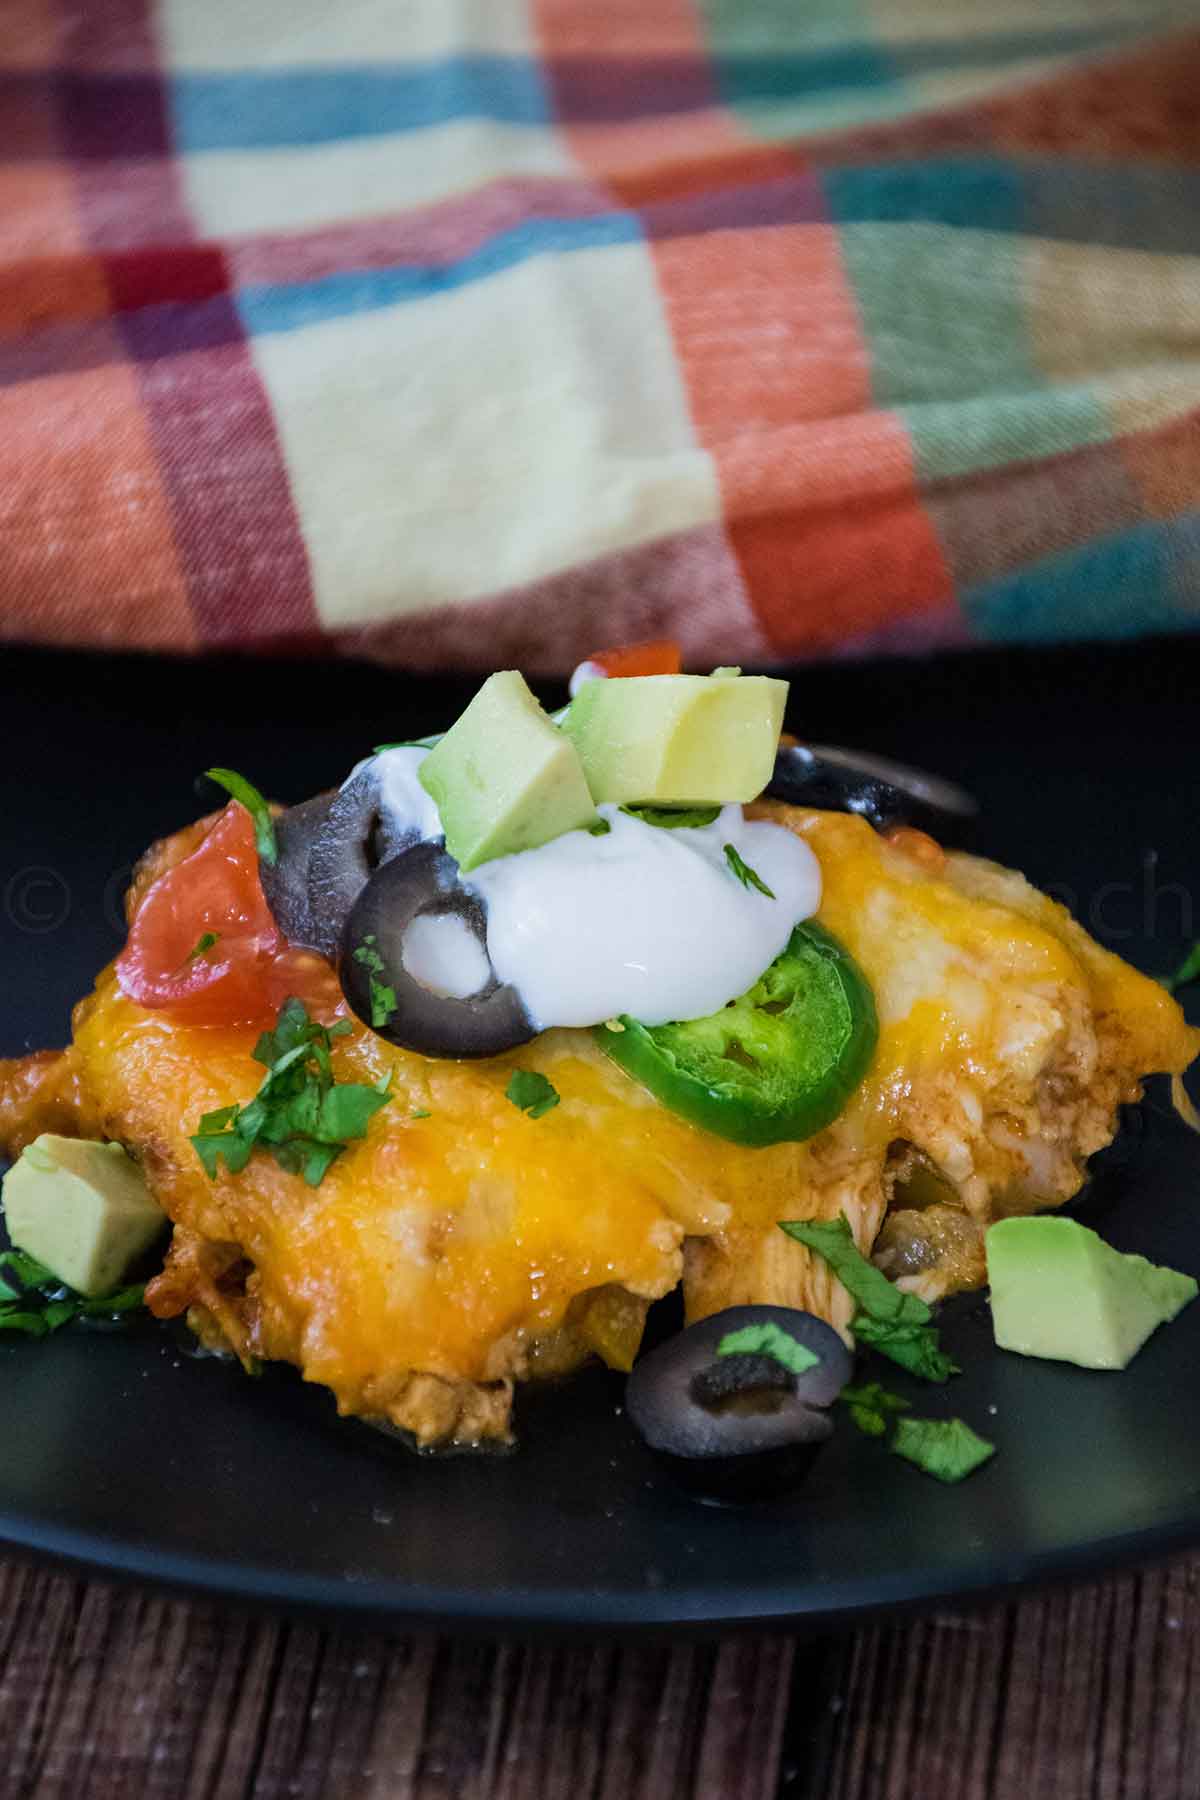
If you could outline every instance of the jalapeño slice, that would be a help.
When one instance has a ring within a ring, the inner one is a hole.
[[[836,1119],[868,1070],[879,1032],[872,992],[856,963],[834,938],[811,920],[796,926],[787,946],[750,991],[712,1016],[650,1028],[629,1017],[596,1028],[596,1039],[605,1052],[666,1106],[695,1125],[736,1143],[752,1146],[804,1140]]]

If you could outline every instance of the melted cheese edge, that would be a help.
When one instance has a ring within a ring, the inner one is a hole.
[[[173,1219],[212,1240],[240,1245],[257,1270],[251,1284],[260,1353],[297,1361],[308,1378],[330,1385],[344,1411],[383,1410],[390,1381],[410,1369],[478,1381],[522,1372],[523,1346],[558,1326],[576,1294],[614,1281],[647,1298],[667,1293],[680,1279],[684,1238],[730,1235],[819,1210],[849,1167],[867,1156],[877,1168],[919,1104],[952,1090],[955,1132],[1009,1097],[1017,1111],[1074,1024],[1103,1016],[1114,1023],[1106,1041],[1121,1098],[1133,1098],[1140,1074],[1185,1068],[1200,1044],[1166,991],[1096,946],[1062,909],[1008,872],[966,857],[950,858],[941,879],[883,841],[860,818],[764,804],[753,810],[804,835],[821,861],[825,888],[819,919],[855,956],[875,991],[881,1033],[873,1067],[842,1118],[810,1142],[747,1150],[686,1126],[613,1065],[582,1031],[551,1031],[512,1054],[482,1063],[437,1062],[403,1052],[358,1026],[334,1051],[338,1079],[372,1081],[390,1071],[393,1098],[314,1190],[261,1154],[239,1176],[207,1180],[187,1139],[203,1112],[253,1097],[263,1072],[250,1056],[255,1033],[183,1028],[124,999],[109,969],[77,1011],[74,1055],[81,1083],[106,1130],[141,1155],[155,1191]],[[504,1098],[514,1068],[539,1069],[555,1084],[561,1104],[532,1121]],[[879,1217],[862,1224],[867,1249]]]

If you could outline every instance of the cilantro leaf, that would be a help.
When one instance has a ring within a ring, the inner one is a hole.
[[[81,1301],[78,1307],[79,1315],[90,1317],[106,1317],[120,1315],[136,1310],[144,1305],[145,1283],[130,1285],[112,1294]]]
[[[718,806],[705,806],[689,808],[672,808],[647,805],[622,805],[620,811],[648,825],[663,829],[701,828],[710,824],[718,818],[722,809]]]
[[[293,996],[286,999],[278,1014],[275,1030],[261,1035],[252,1053],[254,1059],[269,1069],[275,1069],[293,1052],[314,1041],[329,1040],[350,1030],[349,1021],[341,1021],[328,1028],[312,1025],[302,1001]]]
[[[724,847],[724,854],[731,870],[743,886],[748,889],[752,887],[773,901],[776,897],[773,891],[750,866],[746,863],[732,844],[726,843]]]
[[[393,986],[385,984],[381,979],[385,966],[382,958],[375,946],[376,940],[374,934],[369,934],[353,952],[353,958],[368,970],[369,995],[372,1027],[378,1029],[387,1023],[397,1010],[396,992]]]
[[[849,1223],[844,1214],[837,1219],[780,1222],[782,1231],[823,1257],[857,1305],[851,1325],[856,1336],[905,1368],[933,1382],[945,1382],[959,1367],[940,1349],[930,1307],[915,1294],[902,1292],[857,1250]]]
[[[864,1434],[875,1437],[885,1436],[889,1428],[892,1414],[910,1410],[910,1402],[886,1389],[877,1381],[858,1386],[843,1388],[839,1398],[849,1408],[851,1419]]]
[[[36,1288],[57,1283],[57,1278],[52,1270],[23,1251],[14,1248],[0,1254],[0,1270],[11,1272],[20,1288]]]
[[[8,1307],[0,1307],[0,1331],[9,1330],[18,1331],[30,1336],[39,1337],[46,1335],[48,1328],[42,1312],[30,1312]]]
[[[515,1070],[505,1091],[506,1098],[533,1120],[539,1119],[559,1104],[560,1097],[553,1085],[544,1075],[534,1071]]]
[[[369,996],[372,1027],[377,1030],[387,1024],[395,1013],[398,1005],[394,987],[382,983],[372,974],[369,978]]]
[[[200,1120],[200,1130],[190,1140],[209,1178],[215,1180],[219,1172],[219,1163],[223,1159],[230,1174],[240,1173],[246,1166],[254,1146],[254,1138],[241,1136],[236,1129],[206,1128],[206,1121],[218,1118],[219,1114],[211,1114]],[[236,1113],[237,1108],[224,1110]]]
[[[775,1323],[770,1322],[760,1325],[750,1325],[726,1334],[719,1340],[716,1349],[717,1357],[739,1354],[766,1356],[772,1358],[794,1374],[799,1375],[821,1363],[820,1357]]]
[[[410,1115],[412,1119],[417,1120],[429,1119],[433,1114],[427,1109],[413,1109]]]
[[[190,962],[203,956],[219,942],[219,934],[212,931],[205,931],[188,953],[186,961]]]
[[[948,1420],[905,1418],[898,1419],[890,1448],[926,1473],[945,1483],[955,1484],[995,1455],[995,1445],[975,1433],[962,1419],[956,1417]]]
[[[869,1314],[857,1313],[852,1321],[852,1328],[859,1342],[875,1348],[894,1362],[920,1377],[934,1383],[943,1383],[951,1376],[960,1372],[958,1365],[940,1348],[937,1329],[931,1324],[899,1326],[873,1318]]]
[[[846,1288],[861,1311],[880,1320],[900,1325],[928,1323],[932,1316],[930,1307],[918,1296],[901,1291],[857,1249],[849,1221],[843,1212],[836,1219],[824,1220],[813,1219],[781,1222],[781,1230],[821,1256]]]
[[[959,1481],[995,1454],[995,1446],[978,1435],[960,1418],[945,1420],[894,1416],[910,1411],[909,1401],[874,1382],[843,1389],[839,1397],[848,1407],[852,1420],[865,1435],[881,1439],[892,1433],[888,1448],[935,1478],[950,1484]]]
[[[267,1071],[256,1096],[245,1105],[234,1104],[203,1115],[191,1142],[207,1174],[215,1180],[222,1160],[231,1175],[243,1171],[255,1149],[267,1150],[288,1173],[300,1174],[309,1186],[317,1186],[349,1142],[364,1137],[369,1120],[389,1100],[390,1072],[374,1085],[335,1082],[330,1055],[333,1040],[351,1029],[347,1020],[328,1027],[310,1019],[302,1002],[292,996],[281,1007],[274,1030],[262,1034],[252,1055]]]
[[[1200,941],[1196,941],[1178,969],[1172,974],[1162,978],[1162,984],[1172,993],[1181,987],[1187,985],[1200,978]]]
[[[301,1175],[308,1186],[318,1186],[344,1146],[319,1143],[310,1136],[301,1134],[281,1141],[272,1148],[272,1153],[279,1165],[289,1173]]]
[[[14,1331],[40,1339],[79,1318],[113,1318],[140,1310],[144,1305],[144,1283],[131,1285],[113,1294],[89,1298],[68,1287],[51,1269],[18,1249],[0,1253],[0,1267],[5,1279],[0,1285],[0,1295],[7,1291],[8,1297],[0,1299],[0,1331]]]
[[[268,802],[257,788],[237,772],[226,768],[214,767],[205,771],[206,777],[224,789],[250,813],[254,826],[256,845],[260,859],[273,867],[279,859],[274,823]]]
[[[53,1332],[70,1321],[85,1313],[85,1305],[72,1298],[65,1298],[49,1302],[41,1313],[47,1333]]]
[[[323,1142],[338,1143],[340,1148],[347,1140],[364,1138],[369,1120],[390,1098],[388,1091],[356,1082],[330,1085],[321,1098],[315,1135]]]

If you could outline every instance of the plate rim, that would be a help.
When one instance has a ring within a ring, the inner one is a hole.
[[[293,1574],[255,1562],[240,1567],[226,1559],[143,1548],[105,1534],[27,1520],[20,1513],[0,1511],[0,1548],[57,1568],[128,1584],[144,1584],[166,1593],[271,1613],[289,1614],[369,1628],[454,1631],[484,1635],[564,1635],[581,1627],[607,1637],[719,1633],[750,1630],[808,1632],[855,1628],[872,1621],[946,1605],[970,1607],[1011,1598],[1035,1588],[1065,1585],[1163,1560],[1200,1545],[1200,1495],[1196,1514],[1060,1547],[1001,1559],[1000,1567],[977,1558],[932,1579],[915,1578],[912,1569],[829,1583],[781,1583],[770,1591],[776,1603],[764,1605],[769,1591],[757,1585],[747,1593],[750,1605],[729,1605],[730,1591],[678,1586],[621,1592],[561,1586],[543,1591],[432,1587],[426,1583]]]

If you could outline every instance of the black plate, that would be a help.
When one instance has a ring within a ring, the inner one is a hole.
[[[843,1426],[796,1498],[748,1513],[705,1507],[679,1496],[648,1461],[620,1414],[621,1382],[599,1370],[521,1400],[519,1452],[485,1459],[420,1460],[364,1427],[337,1421],[328,1397],[280,1369],[257,1380],[192,1357],[156,1328],[0,1344],[0,1538],[16,1547],[241,1598],[383,1618],[516,1626],[670,1626],[823,1619],[1058,1576],[1200,1541],[1200,1438],[1193,1423],[1200,1373],[1200,1305],[1157,1336],[1124,1375],[1095,1374],[995,1352],[985,1302],[970,1296],[946,1309],[946,1341],[966,1371],[947,1391],[907,1389],[924,1412],[957,1411],[999,1444],[994,1462],[959,1489],[943,1489]],[[168,665],[9,653],[0,671],[7,735],[0,955],[4,984],[3,1051],[63,1041],[70,1005],[119,942],[119,895],[134,855],[196,810],[190,779],[213,761],[238,766],[287,799],[331,781],[370,743],[428,729],[463,702],[464,686],[311,665]],[[1190,914],[1200,878],[1194,719],[1200,652],[1185,643],[1092,654],[997,655],[800,673],[790,722],[818,741],[864,744],[955,777],[983,800],[982,847],[1068,895],[1099,935],[1148,969],[1170,968],[1199,924]],[[1200,1141],[1175,1124],[1159,1094],[1104,1160],[1081,1211],[1116,1244],[1200,1274]]]

